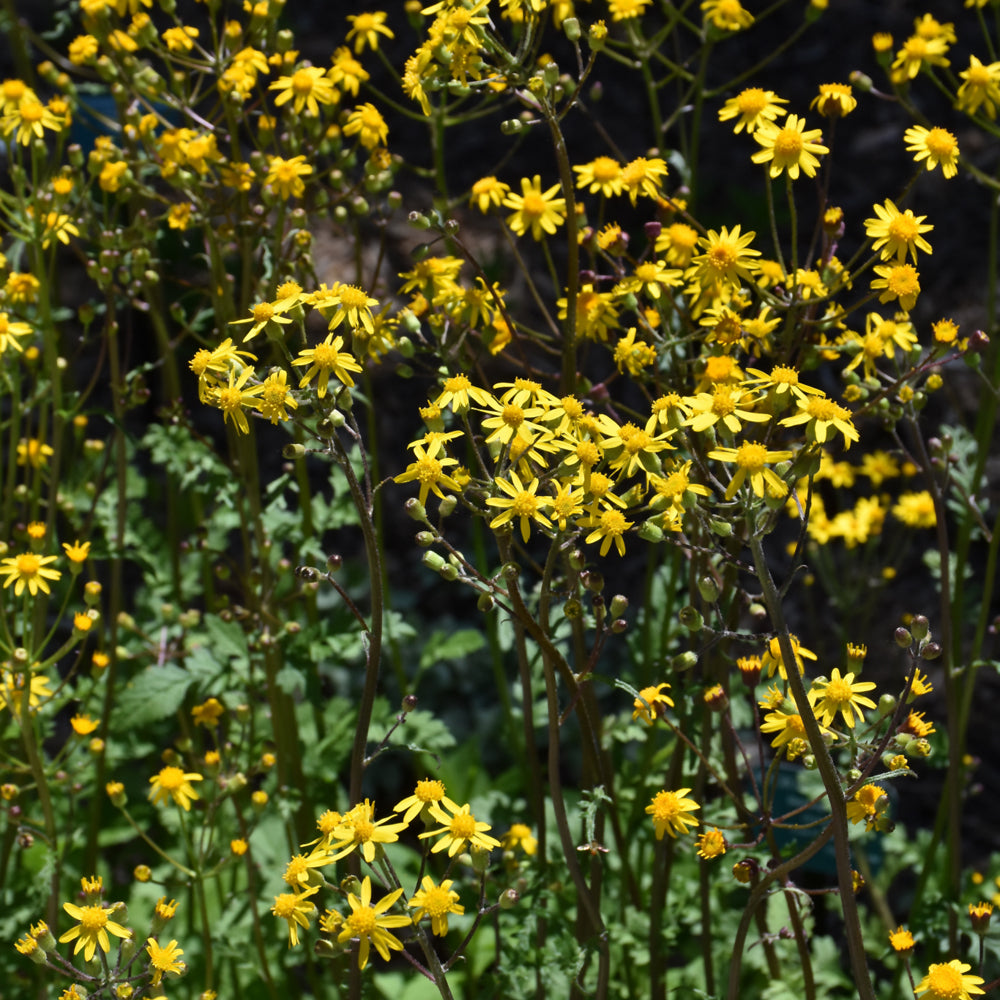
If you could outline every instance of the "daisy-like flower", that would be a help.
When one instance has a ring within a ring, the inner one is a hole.
[[[448,914],[464,914],[464,907],[459,903],[459,894],[451,889],[453,880],[444,880],[437,886],[431,876],[424,876],[421,883],[422,887],[412,896],[407,905],[418,909],[412,917],[414,923],[426,916],[431,917],[433,935],[444,936],[448,933]]]
[[[85,961],[92,961],[98,946],[106,954],[110,949],[109,932],[122,939],[130,939],[133,933],[126,927],[110,919],[111,910],[98,903],[81,907],[67,901],[63,906],[64,911],[79,923],[59,937],[59,943],[67,943],[75,940],[73,955],[78,954],[82,949]]]
[[[311,66],[303,66],[289,76],[283,76],[269,85],[269,89],[280,91],[274,102],[276,106],[281,106],[291,101],[295,113],[299,114],[305,109],[312,115],[319,115],[319,105],[332,105],[340,99],[332,81],[323,69]]]
[[[889,942],[894,951],[898,953],[909,953],[915,946],[915,942],[912,933],[907,929],[901,926],[889,933]]]
[[[859,435],[852,422],[850,411],[824,396],[810,396],[809,398],[796,400],[800,412],[779,422],[782,426],[790,426],[807,423],[807,435],[811,441],[823,444],[831,437],[831,431],[841,433],[844,439],[845,448],[849,448],[851,443],[859,439]]]
[[[573,166],[573,170],[577,175],[577,186],[591,193],[601,192],[605,197],[610,197],[621,193],[623,187],[622,174],[622,165],[612,157],[606,156],[599,156],[588,163]]]
[[[700,809],[700,805],[687,797],[692,789],[682,788],[674,791],[662,790],[657,792],[645,810],[653,819],[655,835],[659,842],[667,832],[672,838],[688,833],[688,829],[697,826],[699,821],[689,814]]]
[[[371,308],[379,305],[378,300],[370,296],[359,286],[339,283],[332,309],[327,328],[333,331],[346,319],[349,326],[355,329],[362,328],[370,335],[374,335],[374,323]],[[323,315],[331,311],[329,305]]]
[[[868,830],[875,829],[881,817],[888,805],[888,796],[884,789],[877,785],[869,783],[861,787],[846,804],[847,818],[853,824],[864,822]]]
[[[216,697],[210,697],[203,703],[194,707],[191,711],[192,721],[197,725],[213,728],[217,726],[220,719],[226,709]]]
[[[819,93],[810,104],[810,109],[815,108],[822,116],[830,118],[840,118],[845,116],[856,108],[857,100],[853,96],[852,87],[848,84],[831,83],[819,85]]]
[[[511,851],[519,847],[527,856],[533,856],[537,851],[537,840],[533,835],[530,827],[521,823],[514,823],[502,839],[502,846],[505,851]]]
[[[751,156],[753,163],[769,163],[769,176],[775,178],[785,171],[792,180],[798,179],[801,170],[808,177],[814,177],[820,161],[815,156],[828,153],[829,149],[818,141],[822,139],[822,133],[820,129],[805,130],[805,120],[790,114],[782,125],[772,122],[762,124],[754,133],[754,138],[763,147]]]
[[[383,11],[375,11],[352,15],[348,15],[347,20],[352,24],[345,38],[349,42],[353,40],[355,54],[360,54],[367,47],[373,51],[378,49],[381,36],[391,39],[395,36],[392,31],[385,23],[388,15]]]
[[[18,338],[31,335],[32,329],[27,323],[10,320],[6,312],[0,312],[0,354],[4,353],[8,347],[19,352],[24,352]]]
[[[726,101],[718,113],[719,120],[725,122],[737,117],[733,132],[738,134],[745,128],[748,134],[752,134],[762,124],[773,122],[778,116],[786,114],[786,110],[779,105],[788,103],[787,99],[781,98],[772,91],[756,87],[743,89],[737,96]]]
[[[742,280],[752,281],[751,271],[756,270],[757,265],[753,258],[761,256],[761,252],[749,246],[757,234],[752,231],[741,234],[739,224],[731,230],[724,226],[720,231],[709,230],[707,235],[698,239],[698,245],[705,250],[693,258],[687,277],[695,279],[703,288],[709,288],[717,283],[725,285],[738,286]]]
[[[667,176],[668,170],[666,161],[659,157],[637,157],[624,166],[621,176],[623,188],[628,194],[631,202],[635,206],[640,195],[653,199],[658,199],[662,191],[661,179]]]
[[[166,803],[170,798],[185,811],[189,811],[192,801],[200,798],[190,782],[203,780],[203,775],[196,773],[185,773],[180,767],[169,765],[163,768],[149,780],[152,787],[148,797],[156,804]]]
[[[717,828],[713,828],[698,835],[695,842],[698,856],[706,860],[711,860],[724,855],[729,847],[723,832]]]
[[[928,129],[923,126],[914,126],[907,129],[904,134],[904,140],[908,143],[906,150],[915,154],[914,159],[916,163],[924,162],[927,170],[932,171],[940,164],[944,178],[951,178],[957,175],[960,152],[956,138],[951,132],[939,127]]]
[[[991,120],[995,120],[1000,99],[1000,61],[985,65],[974,55],[970,55],[969,68],[959,74],[964,81],[957,92],[956,108],[973,116],[982,108]]]
[[[510,186],[493,176],[487,176],[476,181],[471,188],[469,202],[476,205],[483,214],[487,214],[492,208],[499,207],[503,204],[510,191]]]
[[[268,168],[264,183],[264,187],[282,199],[301,198],[306,190],[303,178],[313,173],[313,166],[307,162],[304,154],[287,158],[271,155],[268,159]]]
[[[608,0],[608,7],[613,21],[618,22],[635,18],[641,16],[645,9],[653,0]]]
[[[876,687],[875,682],[854,682],[855,674],[850,672],[842,676],[838,668],[834,668],[829,680],[814,680],[808,694],[809,700],[816,710],[817,717],[822,726],[831,726],[839,712],[848,728],[853,729],[857,721],[864,721],[863,707],[876,708],[875,702],[860,693],[872,690]]]
[[[762,499],[766,496],[781,497],[787,493],[789,486],[767,465],[771,463],[789,460],[793,457],[793,452],[788,450],[770,451],[763,445],[756,442],[745,442],[736,448],[719,448],[709,452],[708,457],[722,462],[734,464],[738,467],[727,488],[725,496],[726,500],[731,500],[744,482],[748,480],[752,491]]]
[[[336,49],[331,59],[331,67],[328,73],[331,82],[340,89],[356,97],[359,92],[360,84],[371,78],[369,74],[346,46],[341,46]]]
[[[783,680],[787,680],[786,666],[783,660],[778,637],[774,637],[770,640],[768,647],[760,661],[760,668],[767,671],[767,678],[772,677],[776,669]],[[818,657],[815,653],[802,646],[795,635],[789,635],[795,661],[800,675],[804,673],[804,658],[816,661]]]
[[[394,806],[394,812],[403,813],[402,821],[408,825],[419,814],[429,809],[431,805],[446,801],[446,794],[444,784],[438,779],[419,779],[417,783],[413,795],[403,799]],[[452,811],[457,810],[458,806],[451,802]]]
[[[344,920],[343,927],[338,936],[338,941],[345,944],[352,939],[359,939],[359,968],[364,969],[369,959],[371,944],[385,961],[390,960],[390,950],[401,951],[404,945],[388,929],[413,925],[411,917],[401,914],[395,915],[386,913],[396,902],[403,893],[402,888],[385,895],[376,905],[371,905],[371,879],[367,875],[362,882],[360,896],[350,892],[347,899],[352,911]]]
[[[418,442],[414,446],[414,459],[404,472],[394,477],[394,483],[419,482],[420,488],[418,499],[421,505],[425,505],[430,492],[441,499],[445,498],[442,486],[455,493],[461,493],[461,485],[446,472],[446,467],[458,464],[457,460],[438,453],[440,446],[426,448]]]
[[[270,333],[279,333],[281,325],[291,324],[291,318],[282,315],[283,310],[277,309],[273,303],[265,301],[257,303],[252,307],[250,316],[239,320],[231,321],[228,325],[250,325],[243,339],[244,343],[254,338],[263,331]],[[235,356],[244,352],[229,352],[235,361]],[[192,360],[192,369],[195,364]]]
[[[359,372],[363,370],[351,353],[341,350],[344,342],[342,337],[336,336],[332,332],[315,348],[302,350],[292,362],[292,366],[310,366],[298,385],[304,389],[318,374],[317,395],[320,399],[326,395],[329,379],[332,374],[344,385],[350,387],[355,385],[351,372]]]
[[[874,270],[879,277],[870,283],[871,290],[881,290],[878,301],[885,303],[897,300],[901,309],[908,312],[912,310],[920,292],[919,273],[910,263],[895,263],[876,266]]]
[[[672,707],[674,703],[670,697],[663,692],[671,687],[668,683],[664,682],[654,686],[645,687],[639,691],[639,695],[634,701],[632,719],[635,720],[641,717],[648,725],[653,725],[656,718],[664,716],[668,706]]]
[[[339,825],[332,831],[329,837],[330,850],[336,852],[330,860],[337,861],[359,847],[366,863],[373,864],[379,845],[398,841],[398,834],[408,826],[408,822],[390,823],[395,814],[391,814],[378,821],[374,821],[374,805],[367,799],[344,814]]]
[[[45,594],[50,594],[49,581],[57,581],[61,576],[61,572],[52,568],[48,565],[56,560],[57,556],[42,556],[28,552],[20,555],[0,560],[0,575],[6,575],[3,585],[4,589],[14,584],[15,596],[20,596],[26,587],[31,597],[36,597],[39,591]]]
[[[287,383],[287,373],[283,368],[271,373],[262,384],[257,406],[262,416],[274,424],[290,419],[286,408],[297,409],[298,403],[291,394],[291,388]]]
[[[308,929],[311,917],[316,911],[316,906],[307,898],[318,892],[320,886],[314,886],[297,893],[283,893],[274,897],[274,904],[270,910],[277,918],[286,920],[289,931],[289,947],[298,945],[298,928]]]
[[[936,521],[936,514],[932,497],[928,491],[902,493],[897,502],[892,508],[892,514],[900,521],[910,527],[919,529],[935,527]]]
[[[949,66],[949,60],[945,57],[949,45],[944,37],[926,37],[918,33],[907,39],[897,53],[891,67],[907,79],[914,79],[924,65]]]
[[[923,224],[926,216],[915,216],[909,208],[901,213],[892,200],[886,199],[883,206],[877,204],[873,206],[877,218],[865,219],[866,234],[875,241],[872,248],[880,253],[883,260],[895,259],[897,263],[902,263],[909,254],[915,265],[918,249],[928,253],[933,252],[930,245],[921,235],[932,230],[934,225]]]
[[[13,714],[21,715],[21,704],[25,683],[25,677],[23,673],[14,673],[0,668],[0,712],[4,709],[10,709]],[[41,702],[52,697],[54,693],[50,688],[48,678],[40,673],[31,677],[29,687],[29,710],[37,709]]]
[[[583,526],[593,529],[584,537],[587,544],[592,544],[600,540],[601,544],[599,555],[606,556],[613,542],[620,556],[625,556],[625,546],[624,535],[626,531],[634,525],[634,521],[628,521],[620,510],[610,506],[606,506],[597,513],[592,514],[582,522]]]
[[[531,522],[535,521],[547,527],[552,527],[551,522],[544,511],[552,506],[552,497],[537,495],[540,483],[536,476],[526,487],[516,472],[511,470],[509,482],[499,477],[494,481],[505,497],[491,497],[486,500],[488,506],[502,508],[501,512],[490,521],[490,528],[494,529],[516,518],[520,518],[520,528],[523,541],[528,542],[530,535]]]
[[[160,946],[154,938],[150,937],[147,941],[147,950],[150,960],[150,966],[153,972],[152,985],[159,985],[164,974],[181,975],[186,968],[186,964],[180,960],[183,950],[179,948],[176,940],[171,940],[167,946]]]
[[[295,891],[300,891],[312,884],[320,884],[321,878],[314,874],[314,869],[322,868],[334,862],[334,857],[331,851],[322,846],[314,848],[308,855],[300,854],[295,855],[289,860],[281,878]]]
[[[376,107],[369,102],[361,105],[351,112],[346,123],[343,127],[343,134],[347,136],[357,135],[361,145],[370,150],[380,145],[385,145],[388,134],[388,126],[383,117]]]
[[[217,387],[210,391],[209,402],[224,412],[224,421],[231,419],[239,432],[249,434],[249,425],[243,407],[255,408],[257,404],[256,398],[262,390],[262,384],[246,387],[247,380],[255,374],[253,367],[245,367],[237,377],[235,369],[230,369],[228,384]]]
[[[77,714],[72,717],[70,721],[71,726],[75,734],[81,736],[87,736],[94,732],[98,727],[98,722],[89,718],[89,716]]]
[[[703,0],[700,7],[706,19],[715,27],[723,31],[738,31],[746,28],[753,24],[754,18],[752,14],[744,8],[738,0]]]
[[[433,854],[448,850],[448,857],[453,857],[461,850],[468,846],[488,851],[501,846],[500,842],[487,833],[491,828],[489,824],[477,821],[468,804],[458,806],[450,800],[443,799],[441,805],[433,804],[429,807],[430,813],[436,821],[442,824],[440,828],[427,831],[419,835],[419,839],[434,837],[441,837],[431,849]],[[449,816],[445,809],[453,814]]]
[[[533,239],[541,241],[546,233],[552,236],[565,220],[566,212],[566,199],[556,196],[562,187],[558,183],[542,192],[540,175],[535,175],[530,181],[526,178],[521,179],[522,194],[508,193],[502,204],[506,207],[514,210],[507,220],[508,225],[518,235],[524,235],[530,228]]]
[[[971,966],[955,958],[946,963],[931,964],[926,975],[915,988],[915,993],[924,1000],[970,1000],[973,994],[979,995],[985,992],[979,987],[984,981],[982,977],[966,974]]]

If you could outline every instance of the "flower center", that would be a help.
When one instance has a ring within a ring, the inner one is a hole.
[[[802,152],[803,146],[802,135],[795,129],[787,127],[780,130],[775,139],[774,146],[775,153],[783,157],[795,158]]]
[[[368,937],[376,930],[377,922],[373,907],[363,907],[353,912],[345,921],[351,932],[351,937]]]
[[[954,154],[956,147],[955,138],[946,130],[935,126],[929,131],[924,141],[929,152],[936,157],[946,157]]]
[[[762,88],[749,88],[740,94],[737,102],[737,106],[741,113],[745,115],[757,115],[767,106],[768,100],[766,93]]]
[[[763,469],[766,463],[766,450],[763,445],[753,442],[746,442],[737,449],[736,456],[736,462],[739,467],[751,473],[758,473]]]
[[[270,320],[274,314],[273,306],[268,302],[262,302],[254,306],[253,311],[254,323],[264,323]]]
[[[100,930],[106,926],[108,919],[107,915],[103,907],[96,905],[82,907],[82,916],[80,920],[81,925],[86,933],[92,933]]]
[[[470,839],[476,834],[476,822],[474,816],[468,813],[460,813],[453,818],[450,824],[450,832],[452,836],[457,839]]]

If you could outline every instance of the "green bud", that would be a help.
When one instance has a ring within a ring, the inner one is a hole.
[[[435,542],[435,536],[433,532],[424,530],[417,533],[415,540],[417,545],[422,548],[427,548]]]
[[[459,572],[457,568],[448,562],[439,571],[441,576],[448,582],[453,582],[459,577]]]
[[[501,132],[505,135],[511,136],[520,133],[525,127],[524,123],[518,119],[509,119],[501,122]]]
[[[711,519],[709,523],[711,531],[720,537],[728,537],[732,536],[734,530],[732,525],[729,521],[720,519]]]
[[[441,572],[444,567],[448,565],[443,557],[439,553],[432,551],[425,551],[422,557],[423,564],[435,572]]]
[[[706,574],[698,579],[697,584],[698,590],[703,600],[709,603],[713,603],[718,599],[720,591],[716,577]]]
[[[935,642],[922,643],[919,651],[921,657],[925,660],[934,660],[941,656],[943,651],[941,646]]]
[[[897,699],[892,695],[888,694],[884,694],[879,698],[878,707],[878,712],[881,717],[885,717],[891,715],[895,710],[897,706]]]
[[[481,592],[477,600],[477,607],[479,611],[484,612],[492,611],[495,606],[495,600],[492,594],[488,592]]]
[[[628,624],[626,620],[622,618],[618,618],[613,621],[610,627],[611,632],[614,634],[621,634],[627,630]]]
[[[912,741],[909,745],[908,752],[915,756],[926,758],[930,756],[932,752],[932,748],[930,742],[926,739],[920,738]]]
[[[693,605],[688,605],[681,609],[678,616],[681,623],[685,628],[692,632],[699,631],[704,627],[704,619],[700,612]]]
[[[692,651],[687,651],[672,658],[670,663],[671,669],[677,672],[682,672],[691,669],[698,663],[698,655]]]
[[[562,26],[564,32],[568,40],[575,43],[581,38],[581,27],[577,18],[573,17],[564,19]]]
[[[894,633],[894,639],[897,645],[901,648],[906,649],[910,647],[914,639],[908,629],[899,626]]]
[[[915,615],[910,623],[909,630],[913,638],[918,642],[920,642],[929,636],[929,620],[923,615]]]
[[[404,505],[405,512],[414,520],[421,522],[427,522],[426,510],[423,504],[416,498],[409,498]]]
[[[520,899],[519,893],[515,889],[507,888],[500,896],[498,900],[498,904],[501,910],[509,910],[516,906]]]
[[[811,754],[807,754],[802,757],[803,766],[808,770],[816,770],[818,766],[815,756]]]
[[[438,511],[439,515],[442,519],[448,517],[455,510],[457,503],[457,498],[453,496],[447,496],[440,502]]]
[[[583,606],[579,600],[573,598],[565,602],[563,609],[563,614],[569,620],[577,620],[583,616]]]
[[[306,453],[306,448],[301,444],[295,443],[285,444],[282,450],[282,457],[288,460],[294,460],[301,459]]]
[[[662,541],[664,537],[664,533],[662,529],[652,521],[646,521],[640,527],[638,531],[639,538],[652,543],[657,543]]]
[[[625,612],[629,605],[628,599],[622,595],[616,595],[612,597],[609,608],[609,612],[612,618],[620,618]]]

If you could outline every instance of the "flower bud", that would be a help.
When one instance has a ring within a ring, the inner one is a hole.
[[[685,628],[692,632],[700,631],[704,626],[704,619],[700,612],[692,605],[688,605],[681,609],[678,616],[681,623]]]
[[[702,599],[709,603],[714,603],[718,598],[720,591],[718,582],[714,576],[706,575],[700,576],[697,582],[697,586]]]
[[[488,592],[481,592],[477,600],[477,607],[479,611],[484,612],[492,611],[495,606],[495,600],[492,594]]]
[[[628,607],[628,599],[624,596],[619,594],[614,596],[611,601],[609,608],[609,612],[612,618],[621,618]]]
[[[894,633],[894,640],[899,647],[905,649],[909,648],[913,640],[911,633],[905,627],[898,627]]]
[[[682,672],[692,668],[698,663],[698,657],[696,653],[692,651],[687,651],[672,658],[670,662],[671,669],[678,672]]]
[[[920,656],[926,660],[933,660],[939,658],[943,651],[942,648],[937,642],[927,642],[920,645]]]
[[[499,896],[498,903],[501,910],[509,910],[513,908],[519,903],[520,897],[519,893],[512,888],[508,888]]]
[[[919,642],[928,637],[929,633],[929,621],[924,615],[915,615],[910,623],[909,628],[910,633],[915,640]]]

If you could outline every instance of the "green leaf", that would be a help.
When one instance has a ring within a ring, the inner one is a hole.
[[[173,714],[181,705],[193,678],[187,671],[173,664],[147,668],[139,675],[128,683],[120,694],[117,702],[116,723],[126,729],[144,726]]]
[[[438,661],[458,659],[476,652],[485,646],[485,637],[479,629],[461,629],[449,635],[439,630],[434,632],[425,644],[420,661],[421,670],[428,669]]]

